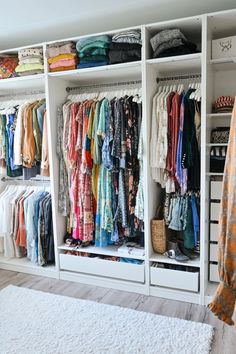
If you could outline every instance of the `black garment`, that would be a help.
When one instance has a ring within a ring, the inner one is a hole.
[[[109,58],[109,63],[112,64],[126,62],[141,60],[141,45],[134,43],[113,43],[113,41],[110,45]]]
[[[165,50],[158,54],[158,55],[154,53],[153,56],[153,58],[157,58],[182,55],[188,54],[195,53],[199,52],[195,43],[189,42],[182,42],[184,43],[176,47],[172,47]]]

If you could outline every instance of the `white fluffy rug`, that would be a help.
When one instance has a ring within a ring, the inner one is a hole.
[[[214,329],[208,325],[138,311],[89,301],[71,298],[13,286],[9,286],[0,292],[0,354],[102,354],[106,353],[115,354],[209,354]]]

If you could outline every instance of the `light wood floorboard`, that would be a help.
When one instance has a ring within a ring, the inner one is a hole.
[[[60,280],[14,272],[4,270],[0,270],[0,289],[9,285],[13,285],[67,296],[77,298],[85,299],[118,306],[126,307],[142,311],[189,320],[210,324],[215,327],[215,334],[211,354],[236,354],[236,332],[235,328],[226,325],[215,317],[206,307],[198,305],[148,296],[116,290],[100,287],[91,286],[78,283]],[[197,347],[196,354],[198,354]]]

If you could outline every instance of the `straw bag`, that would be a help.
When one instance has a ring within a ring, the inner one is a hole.
[[[157,210],[157,217],[151,221],[151,234],[152,244],[154,252],[163,254],[166,250],[167,239],[166,234],[165,221],[162,217],[161,219],[161,210],[160,206]]]

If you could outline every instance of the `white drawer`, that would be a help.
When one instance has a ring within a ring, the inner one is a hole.
[[[211,222],[210,227],[210,241],[214,241],[218,242],[219,232],[219,224],[212,224]]]
[[[212,199],[221,200],[222,186],[222,181],[211,181],[211,191],[210,198]]]
[[[79,256],[73,255],[61,254],[59,255],[60,263],[60,269],[65,270],[82,273],[95,275],[113,278],[128,280],[136,282],[144,283],[144,265],[142,264],[139,265],[135,264],[125,263],[106,260]]]
[[[165,287],[183,289],[181,290],[186,290],[194,292],[198,292],[199,290],[199,274],[197,271],[196,273],[176,270],[151,267],[151,284]]]
[[[220,203],[216,203],[212,202],[214,203],[210,203],[210,220],[213,221],[217,221],[219,220],[220,210]]]
[[[218,264],[210,264],[209,276],[209,280],[213,282],[220,282],[218,271]]]
[[[210,244],[210,261],[218,262],[218,244]]]

